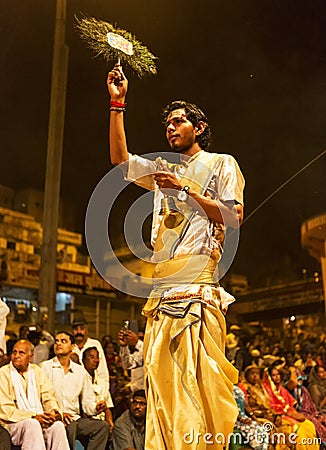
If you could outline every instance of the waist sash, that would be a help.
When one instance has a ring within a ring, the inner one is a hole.
[[[214,297],[211,285],[216,285],[216,289],[220,289],[217,282],[217,275],[216,271],[217,267],[217,261],[206,255],[195,255],[187,257],[172,259],[165,262],[156,264],[153,276],[154,288],[150,294],[146,304],[143,309],[143,314],[147,316],[154,316],[161,302],[165,302],[172,301],[172,303],[186,300],[185,307],[187,307],[186,303],[190,303],[196,299],[205,299],[209,300],[209,297]],[[205,285],[209,288],[205,290]]]

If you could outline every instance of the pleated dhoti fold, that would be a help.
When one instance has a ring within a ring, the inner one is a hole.
[[[145,376],[147,393],[146,450],[189,450],[220,449],[228,447],[228,439],[233,430],[238,411],[233,395],[233,384],[237,382],[238,372],[226,358],[224,354],[226,329],[225,320],[217,300],[206,302],[198,300],[180,298],[167,306],[175,307],[186,305],[187,311],[183,317],[175,317],[164,308],[148,320],[146,329],[144,350]]]

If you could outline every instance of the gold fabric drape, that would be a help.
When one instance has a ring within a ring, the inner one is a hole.
[[[204,294],[207,285],[191,284],[192,292],[198,287],[198,293],[192,296],[186,295],[185,291],[174,291],[173,297],[151,298],[146,310],[148,317],[144,345],[145,377],[147,391],[146,450],[188,450],[221,449],[227,445],[229,436],[232,432],[238,411],[233,395],[233,384],[237,382],[238,372],[224,355],[226,329],[225,318],[221,311],[220,288],[211,288],[212,295],[209,299]],[[171,308],[171,314],[160,312],[160,307],[165,308]],[[183,317],[173,316],[174,312],[179,315],[179,311],[184,311]],[[216,264],[212,265],[211,276]],[[208,271],[204,271],[206,280]],[[155,304],[157,310],[152,310]],[[196,283],[201,280],[197,278]]]
[[[232,394],[233,384],[237,382],[237,371],[224,357],[225,333],[225,322],[224,317],[218,307],[197,302],[193,304],[184,319],[176,319],[162,314],[158,315],[158,320],[148,319],[145,341],[145,374],[147,394],[146,450],[202,450],[208,448],[222,448],[224,445],[206,445],[203,438],[206,433],[219,434],[219,440],[226,439],[232,431],[237,415],[237,408]]]

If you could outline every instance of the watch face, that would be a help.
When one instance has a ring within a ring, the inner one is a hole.
[[[182,190],[177,193],[177,199],[182,202],[186,201],[188,197],[188,196],[187,192],[186,192]]]

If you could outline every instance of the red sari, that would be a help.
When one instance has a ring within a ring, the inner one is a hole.
[[[271,407],[275,413],[282,415],[285,419],[285,416],[291,424],[295,424],[299,421],[293,418],[291,412],[296,416],[296,411],[294,407],[296,401],[294,397],[290,394],[288,390],[283,387],[282,385],[276,386],[272,380],[266,369],[263,376],[263,385],[267,393],[268,393]]]
[[[297,434],[296,442],[299,446],[300,450],[319,450],[319,445],[317,439],[315,426],[310,420],[306,419],[304,421],[300,421],[297,417],[298,413],[294,407],[296,401],[292,395],[281,385],[277,386],[275,385],[268,372],[265,368],[263,379],[263,385],[270,398],[270,403],[273,410],[282,416],[282,423],[287,423],[292,426],[292,430]]]

